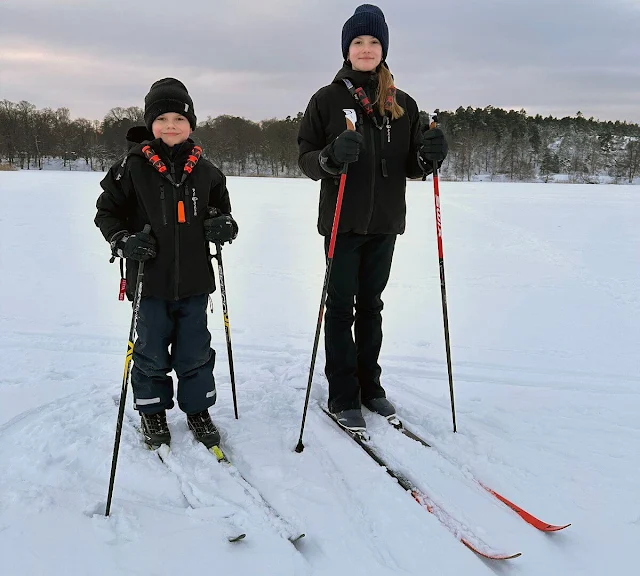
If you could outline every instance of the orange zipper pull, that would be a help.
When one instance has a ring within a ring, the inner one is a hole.
[[[185,215],[185,210],[184,203],[181,199],[179,202],[178,200],[178,222],[180,223],[184,223],[186,222]]]

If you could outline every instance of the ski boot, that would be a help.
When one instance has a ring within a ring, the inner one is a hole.
[[[197,440],[205,445],[209,450],[215,446],[219,446],[221,439],[219,432],[212,421],[208,410],[205,410],[198,413],[187,415],[188,426]]]
[[[403,423],[398,419],[394,405],[385,397],[379,397],[365,400],[361,403],[372,412],[376,413],[384,417],[396,428],[401,428]]]
[[[163,444],[169,446],[171,438],[166,419],[166,410],[158,413],[152,414],[141,413],[141,427],[145,444],[152,450],[159,448]]]

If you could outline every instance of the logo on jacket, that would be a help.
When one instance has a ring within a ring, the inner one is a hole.
[[[197,216],[197,204],[198,198],[196,195],[196,189],[194,188],[192,188],[192,192],[193,210],[194,216]]]

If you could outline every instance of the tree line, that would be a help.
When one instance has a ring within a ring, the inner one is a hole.
[[[489,107],[483,109],[467,107],[439,114],[439,119],[451,145],[446,168],[448,175],[459,180],[471,180],[475,174],[524,181],[538,179],[548,181],[555,174],[565,174],[571,182],[598,183],[600,175],[607,175],[615,183],[632,182],[640,176],[640,125],[623,122],[598,121],[593,118],[586,119],[580,111],[573,117],[558,118],[527,115],[526,110],[512,111]]]
[[[440,113],[438,119],[449,141],[450,153],[443,167],[443,176],[455,180],[472,180],[478,177],[516,181],[549,180],[556,174],[567,175],[570,182],[598,182],[601,175],[606,175],[614,182],[631,182],[640,177],[640,126],[636,124],[587,119],[579,112],[573,117],[562,118],[530,116],[524,111],[505,110],[489,106],[485,108],[461,108]],[[69,108],[41,109],[26,101],[15,103],[3,99],[0,103],[0,162],[23,169],[39,169],[52,160],[60,161],[63,168],[76,169],[81,162],[86,169],[104,171],[126,151],[126,131],[133,126],[143,124],[143,111],[140,107],[112,108],[102,120],[71,119]],[[200,123],[192,136],[204,149],[206,155],[228,175],[279,176],[300,176],[297,160],[297,132],[302,116],[301,112],[283,119],[270,119],[257,122],[230,115],[222,115]],[[425,123],[428,115],[421,111]]]

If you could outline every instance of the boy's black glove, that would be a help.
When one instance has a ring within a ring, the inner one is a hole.
[[[120,231],[113,236],[110,242],[112,253],[114,257],[125,258],[135,260],[141,262],[154,258],[156,255],[156,241],[150,234],[143,232],[139,232],[132,234],[126,231]]]
[[[218,214],[218,215],[204,220],[205,236],[209,242],[219,243],[232,242],[238,236],[238,226],[236,222],[230,215],[224,214]],[[216,211],[210,211],[210,214],[218,212]]]
[[[438,128],[429,129],[425,127],[420,137],[419,148],[419,154],[421,159],[426,166],[431,167],[434,161],[440,163],[446,158],[448,151],[448,144],[442,130]]]
[[[345,164],[356,162],[359,156],[360,148],[364,143],[364,138],[359,132],[352,130],[345,130],[332,142],[323,149],[320,154],[320,160],[321,164],[328,159],[333,166],[337,167],[341,167]]]

